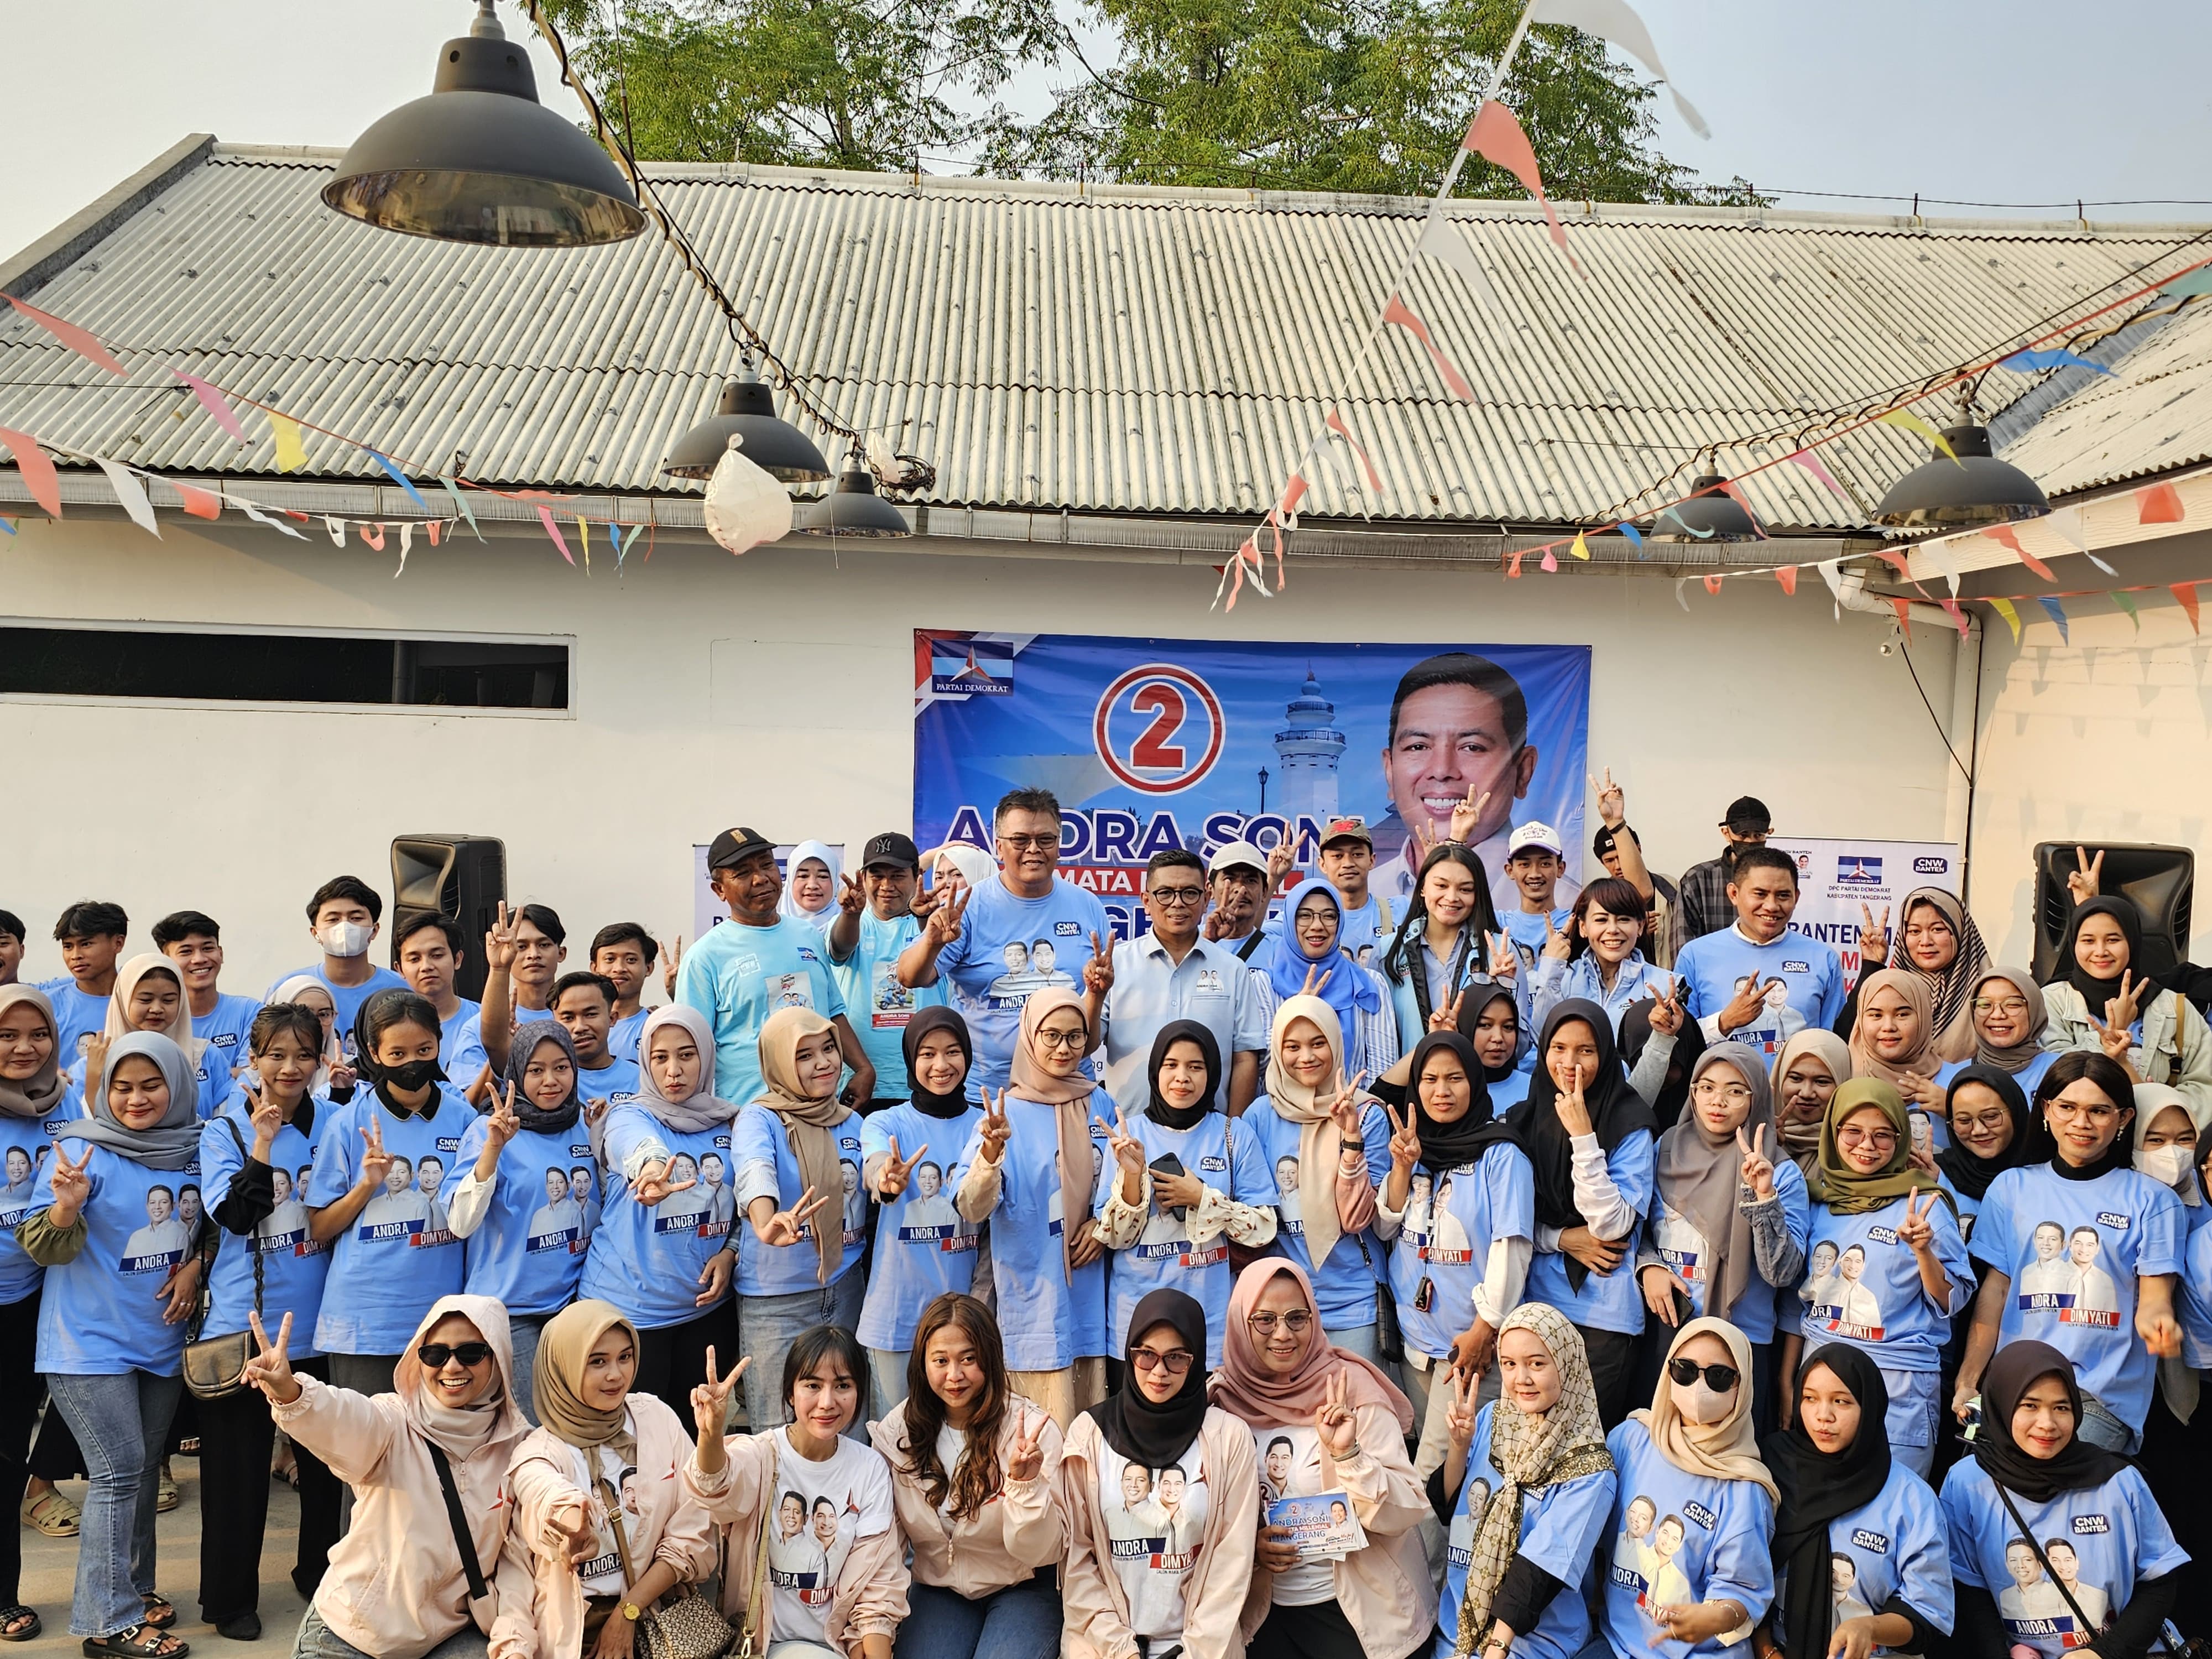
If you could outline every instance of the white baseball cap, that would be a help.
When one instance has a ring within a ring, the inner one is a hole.
[[[1537,822],[1532,822],[1514,827],[1509,840],[1507,855],[1509,859],[1519,851],[1532,848],[1541,848],[1564,859],[1564,845],[1558,833],[1548,825]]]
[[[1209,877],[1235,866],[1249,866],[1264,874],[1268,867],[1268,856],[1249,840],[1237,840],[1224,844],[1213,853],[1207,866]]]

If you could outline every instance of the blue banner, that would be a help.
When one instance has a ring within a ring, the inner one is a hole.
[[[1158,851],[1181,847],[1201,854],[1240,836],[1270,850],[1290,833],[1308,866],[1322,826],[1339,816],[1363,818],[1376,842],[1375,886],[1395,901],[1411,890],[1404,852],[1408,823],[1424,814],[1443,836],[1455,803],[1487,791],[1491,798],[1474,838],[1497,890],[1511,828],[1539,821],[1559,831],[1568,867],[1563,895],[1581,881],[1589,848],[1583,829],[1590,655],[1588,647],[1238,642],[916,630],[915,836],[923,849],[952,840],[991,850],[994,805],[1017,787],[1050,788],[1064,808],[1061,873],[1100,894],[1120,923],[1135,925],[1143,866]]]

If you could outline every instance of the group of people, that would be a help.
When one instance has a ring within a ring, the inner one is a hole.
[[[775,1659],[1091,1656],[1103,1659],[1698,1654],[2139,1656],[2203,1623],[2198,1385],[2212,1358],[2212,1252],[2200,1132],[2212,1109],[2212,1031],[2185,997],[2142,978],[2141,921],[2084,858],[2056,979],[1996,964],[1957,897],[1928,888],[1864,924],[1858,971],[1791,924],[1798,875],[1753,799],[1729,809],[1723,857],[1668,884],[1649,872],[1608,774],[1592,881],[1571,891],[1559,837],[1542,824],[1510,832],[1501,880],[1468,842],[1481,800],[1418,848],[1402,911],[1371,884],[1373,838],[1357,819],[1327,825],[1311,876],[1247,842],[1150,860],[1142,932],[1118,941],[1098,898],[1058,875],[1060,809],[1037,789],[998,804],[994,852],[876,836],[848,874],[834,848],[726,830],[707,858],[726,918],[685,951],[628,921],[601,928],[576,969],[553,908],[505,906],[483,940],[482,1000],[459,995],[470,941],[449,917],[401,914],[380,968],[380,896],[342,876],[307,906],[319,959],[256,999],[223,994],[218,924],[179,911],[133,957],[118,906],[74,904],[54,928],[66,975],[21,984],[24,925],[0,910],[0,1464],[31,1526],[80,1537],[70,1630],[89,1655],[183,1659],[155,1565],[169,1456],[196,1453],[204,1491],[199,1610],[223,1637],[258,1636],[258,1565],[274,1468],[299,1487],[302,1659],[628,1656],[639,1631],[720,1631]],[[37,1636],[14,1534],[0,1555],[0,1640]],[[84,1474],[82,1510],[53,1483]]]

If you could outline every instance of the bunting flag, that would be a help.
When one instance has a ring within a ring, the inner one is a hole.
[[[1938,603],[1951,618],[1962,638],[1968,635],[1971,627],[1970,618],[1955,598],[1944,597],[1938,599]]]
[[[1641,17],[1623,0],[1534,0],[1528,13],[1530,22],[1556,24],[1573,27],[1614,44],[1642,64],[1654,77],[1667,83],[1676,110],[1692,131],[1702,138],[1711,138],[1710,130],[1699,112],[1671,82]]]
[[[1997,367],[2023,374],[2067,367],[2081,367],[2106,375],[2117,377],[2117,372],[2106,365],[2063,349],[2024,349],[2001,361]]]
[[[4,517],[0,517],[0,531],[13,537],[19,533],[14,521]]]
[[[2120,609],[2129,615],[2137,634],[2142,630],[2137,605],[2125,592],[2115,591],[2108,595]]]
[[[397,580],[404,573],[411,547],[412,534],[415,525],[410,521],[403,521],[399,526],[399,556],[398,567],[395,570],[393,580]]]
[[[1909,644],[1910,640],[1911,614],[1911,601],[1902,598],[1892,598],[1889,601],[1895,613],[1898,623]]]
[[[2083,509],[2078,505],[2057,509],[2048,516],[2047,522],[2074,551],[2082,556],[2106,574],[2117,575],[2114,568],[2091,550]]]
[[[1705,586],[1709,594],[1717,595],[1720,592],[1723,579],[1721,574],[1708,574],[1702,579]]]
[[[617,574],[621,574],[626,554],[625,544],[621,527],[617,523],[611,520],[605,523],[605,528],[617,558]]]
[[[325,523],[334,545],[343,550],[345,539],[345,521],[329,515],[325,515]]]
[[[590,535],[588,521],[582,514],[577,514],[576,520],[579,529],[585,571],[589,574],[591,558]]]
[[[565,560],[574,567],[576,562],[549,508],[542,503],[537,503],[535,509],[544,528]]]
[[[2160,285],[2159,291],[2170,296],[2184,298],[2212,295],[2212,268],[2201,266]]]
[[[1691,610],[1686,596],[1686,589],[1688,578],[1679,578],[1674,584],[1674,592],[1677,604],[1686,613]]]
[[[1832,605],[1834,621],[1840,623],[1841,574],[1839,559],[1819,562],[1815,568],[1832,595]]]
[[[1585,562],[1589,561],[1591,556],[1584,532],[1578,529],[1570,551],[1572,556]]]
[[[385,525],[381,521],[374,524],[362,522],[356,526],[362,542],[374,550],[382,551],[386,544]]]
[[[433,519],[428,524],[428,535],[430,546],[435,550],[440,544],[442,526],[441,520]]]
[[[1777,580],[1787,595],[1794,597],[1797,588],[1798,567],[1786,565],[1778,568],[1775,573]]]
[[[2014,642],[2017,645],[2021,637],[2021,626],[2017,610],[2009,599],[1999,597],[1991,599],[1989,602],[2008,624]]]
[[[1615,531],[1627,538],[1632,544],[1639,560],[1648,556],[1644,537],[1632,524],[1625,521],[1614,526]]]
[[[1674,507],[1670,506],[1662,510],[1654,524],[1671,519],[1678,529],[1685,534],[1698,540],[1710,540],[1715,532],[1711,527],[1701,529],[1692,526],[1680,516]]]
[[[127,378],[128,371],[88,331],[34,307],[10,294],[3,295],[19,313],[46,330],[70,349],[101,368],[118,376]]]
[[[302,534],[279,518],[271,516],[251,502],[235,502],[251,520],[277,531],[295,539],[307,539]]]
[[[1875,550],[1878,556],[1892,566],[1900,579],[1911,580],[1910,561],[1906,554],[1899,549],[1884,547]]]
[[[160,533],[149,501],[143,486],[129,469],[116,462],[95,455],[94,459],[105,473],[119,503],[133,523],[159,538]]]
[[[1808,471],[1836,495],[1849,502],[1851,498],[1822,462],[1808,450],[1801,450],[1784,458]]]
[[[2185,521],[2186,513],[2178,490],[2172,483],[2160,483],[2145,487],[2136,492],[2140,524],[2180,523]]]
[[[1516,549],[1511,553],[1510,565],[1505,573],[1506,580],[1518,579],[1522,574],[1521,566],[1527,550]]]
[[[2039,596],[2038,602],[2057,628],[2063,641],[2070,643],[2067,618],[2060,601],[2054,597]]]
[[[63,515],[57,469],[32,435],[16,429],[0,428],[0,442],[14,455],[19,473],[34,501],[51,518]]]
[[[1382,489],[1382,481],[1367,453],[1352,436],[1339,410],[1332,408],[1326,418],[1325,426],[1349,447],[1362,470],[1370,495],[1379,496]]]
[[[200,377],[172,369],[177,379],[190,387],[203,407],[224,431],[241,446],[251,441],[246,430],[228,402],[217,389]]]
[[[2012,526],[2008,523],[1983,528],[1980,533],[2006,547],[2013,552],[2022,564],[2045,581],[2056,581],[2047,565],[2024,548]]]
[[[1558,562],[1554,552],[1551,548],[1547,547],[1543,550],[1540,562],[1540,568],[1547,574],[1556,574],[1559,568]]]
[[[1508,107],[1492,98],[1481,104],[1462,141],[1462,149],[1478,155],[1511,173],[1541,207],[1549,225],[1551,239],[1564,253],[1568,248],[1564,228],[1544,189],[1534,150],[1516,118]]]
[[[1394,293],[1382,312],[1382,322],[1404,327],[1415,337],[1425,350],[1438,374],[1453,394],[1463,401],[1473,402],[1474,394],[1469,383],[1435,343],[1426,325]]]
[[[2171,589],[2178,603],[2188,617],[2193,634],[2202,633],[2199,624],[2199,601],[2197,589],[2199,584],[2191,582],[2174,585]]]
[[[1484,267],[1462,234],[1451,224],[1443,213],[1445,197],[1440,196],[1433,203],[1416,251],[1438,261],[1456,272],[1491,312],[1502,317],[1505,310]]]
[[[453,501],[462,519],[465,521],[480,543],[484,539],[470,505],[463,495],[455,479],[451,477],[441,475],[440,481]]]
[[[374,461],[399,485],[408,496],[426,516],[431,512],[428,504],[415,485],[391,460],[375,450],[370,449],[365,451]]]
[[[1895,409],[1877,416],[1877,422],[1889,424],[1918,434],[1928,440],[1936,449],[1962,468],[1963,464],[1949,442],[1939,431],[1921,416],[1906,409]]]
[[[1303,474],[1294,472],[1286,483],[1282,495],[1252,538],[1255,553],[1259,552],[1258,537],[1263,531],[1272,536],[1276,567],[1276,588],[1284,586],[1284,532],[1296,528],[1296,509],[1309,489],[1309,484]]]
[[[1720,488],[1724,493],[1737,502],[1743,509],[1759,538],[1771,539],[1740,484],[1732,480],[1723,481]]]
[[[215,520],[220,518],[221,501],[218,496],[204,489],[171,479],[172,485],[179,493],[184,511],[189,515],[209,520]]]
[[[298,423],[289,416],[273,410],[264,410],[276,441],[275,464],[280,471],[301,471],[307,467],[307,462]]]
[[[1960,587],[1960,574],[1954,552],[1948,538],[1940,538],[1924,544],[1929,555],[1946,579],[1951,595],[1954,599]]]

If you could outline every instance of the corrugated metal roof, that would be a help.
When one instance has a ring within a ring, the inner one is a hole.
[[[883,428],[939,468],[931,504],[1184,515],[1249,514],[1264,507],[1349,371],[1364,327],[1422,223],[1423,203],[717,167],[668,167],[665,196],[711,266],[785,358],[856,425]],[[88,368],[19,318],[0,322],[0,422],[161,471],[251,473],[273,468],[272,441],[240,450],[149,362],[151,356],[370,442],[417,469],[547,487],[646,491],[669,442],[710,408],[738,351],[672,257],[651,237],[592,251],[482,250],[387,234],[331,214],[317,199],[337,153],[220,146],[41,289],[35,298],[149,365],[126,386]],[[1604,514],[1722,436],[1793,427],[1816,411],[1988,356],[2048,315],[2076,308],[2196,233],[2188,228],[1914,225],[1897,219],[1601,205],[1569,216],[1579,278],[1549,245],[1533,207],[1481,202],[1452,213],[1503,303],[1496,314],[1449,268],[1423,260],[1405,290],[1478,393],[1457,402],[1404,331],[1389,329],[1342,406],[1384,480],[1379,499],[1364,500],[1349,461],[1317,480],[1310,511],[1398,519],[1554,525]],[[2120,385],[2062,404],[2021,443],[2048,457],[2055,488],[2125,475],[2142,399],[2201,387],[2211,332],[2194,316],[2152,337]],[[1834,533],[1864,518],[1796,468],[1752,480],[1753,505],[1774,525]],[[1822,452],[1863,508],[1923,454],[1909,434],[1884,428]],[[2157,466],[2212,453],[2212,415],[2182,400]],[[372,472],[360,451],[309,434],[311,464],[329,477]],[[1983,401],[1999,407],[2033,380],[1994,373]],[[1790,446],[1727,455],[1731,468]]]

